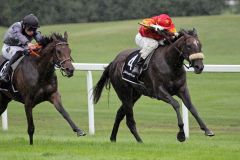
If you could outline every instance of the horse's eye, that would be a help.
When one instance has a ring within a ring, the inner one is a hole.
[[[191,50],[191,46],[189,45],[186,46],[188,50]]]

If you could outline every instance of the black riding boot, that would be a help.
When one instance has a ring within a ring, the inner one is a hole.
[[[16,52],[14,56],[11,58],[4,71],[1,77],[0,76],[0,81],[8,82],[10,79],[9,73],[11,68],[11,65],[15,62],[21,57],[23,53],[21,51],[17,51],[19,52]]]
[[[140,71],[144,62],[144,60],[141,56],[138,60],[137,64],[135,65],[133,71],[132,69],[132,73],[138,77],[140,75]]]

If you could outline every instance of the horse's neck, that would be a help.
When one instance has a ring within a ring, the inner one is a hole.
[[[165,53],[166,62],[167,62],[169,66],[174,67],[174,68],[176,67],[180,68],[178,67],[181,66],[183,62],[183,59],[181,59],[181,49],[177,46],[180,46],[177,44],[181,42],[176,42],[171,45],[169,46],[168,47]]]
[[[53,71],[54,70],[53,57],[54,48],[51,46],[49,46],[45,48],[42,51],[41,56],[38,61],[38,71],[42,76],[47,75],[48,75],[48,73]]]

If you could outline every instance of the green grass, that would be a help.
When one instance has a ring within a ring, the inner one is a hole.
[[[239,159],[240,155],[240,120],[239,116],[240,108],[240,85],[239,81],[240,77],[240,73],[205,73],[198,75],[192,73],[188,73],[188,83],[192,99],[197,108],[199,113],[210,129],[216,133],[216,136],[211,138],[205,137],[203,133],[199,128],[194,118],[190,114],[190,137],[185,143],[179,143],[176,139],[176,134],[178,130],[177,125],[176,115],[171,106],[162,102],[147,97],[143,97],[138,101],[134,110],[138,130],[145,144],[137,144],[134,138],[129,131],[124,120],[121,124],[118,136],[117,143],[110,143],[109,138],[117,109],[120,103],[113,89],[111,89],[110,96],[110,105],[108,108],[108,92],[104,90],[101,100],[95,107],[95,121],[96,133],[94,136],[78,137],[74,134],[66,122],[59,114],[52,105],[46,102],[39,105],[34,109],[34,120],[35,124],[34,145],[32,146],[28,145],[27,125],[23,105],[15,102],[10,103],[8,110],[9,122],[9,130],[6,132],[0,130],[0,160],[10,160],[45,159],[49,160],[60,159],[84,159],[89,160],[104,159],[113,160],[124,159],[128,160],[138,159],[151,160],[155,159],[168,160],[182,159],[191,160],[200,160],[204,159],[222,160]],[[64,33],[66,29],[69,34],[69,42],[75,62],[98,63],[108,63],[115,57],[118,52],[126,48],[135,48],[134,36],[138,27],[136,23],[140,20],[134,20],[130,21],[125,21],[102,23],[76,24],[45,26],[41,27],[42,33],[48,34],[53,31]],[[205,64],[240,64],[240,33],[238,29],[240,25],[240,15],[227,15],[225,16],[197,17],[188,17],[174,18],[177,28],[197,28],[206,58]],[[86,72],[76,71],[75,76],[69,79],[62,77],[58,71],[59,85],[59,89],[62,95],[63,104],[73,119],[83,130],[88,131],[87,97],[86,86]],[[93,72],[94,78],[94,84],[100,78],[101,72]],[[0,35],[3,35],[6,29],[0,27]]]

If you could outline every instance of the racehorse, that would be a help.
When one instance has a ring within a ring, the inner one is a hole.
[[[178,38],[171,40],[168,39],[169,43],[168,45],[158,47],[150,60],[147,70],[143,71],[139,79],[144,83],[144,87],[141,85],[130,83],[122,79],[122,69],[126,59],[130,54],[136,51],[136,49],[131,49],[120,52],[117,56],[105,69],[100,79],[94,88],[94,102],[97,103],[101,95],[104,86],[112,85],[122,103],[117,112],[110,139],[113,142],[115,142],[119,126],[124,117],[126,116],[126,122],[128,127],[138,142],[143,142],[137,131],[133,113],[133,107],[136,101],[143,95],[161,100],[171,105],[176,112],[179,130],[177,137],[178,141],[182,142],[185,141],[185,135],[183,127],[184,126],[180,112],[180,106],[177,100],[173,98],[174,95],[178,96],[195,118],[201,128],[205,133],[206,136],[214,136],[214,133],[208,128],[200,117],[194,105],[192,104],[186,80],[186,72],[184,66],[184,60],[188,61],[191,67],[193,67],[196,74],[200,74],[204,70],[203,60],[204,56],[201,50],[202,46],[198,38],[196,30],[180,30]]]
[[[38,52],[38,57],[29,56],[25,56],[16,68],[12,77],[12,82],[15,88],[18,92],[18,96],[17,96],[11,92],[4,90],[0,90],[0,115],[5,111],[10,101],[13,100],[20,102],[24,104],[27,119],[28,127],[28,133],[31,146],[33,143],[33,136],[35,128],[33,120],[32,109],[38,104],[44,101],[48,101],[54,105],[55,107],[67,121],[73,130],[79,136],[84,136],[85,134],[71,119],[69,115],[65,110],[62,104],[60,94],[58,88],[57,77],[55,71],[55,67],[58,67],[63,75],[68,77],[72,77],[74,72],[74,68],[72,64],[72,59],[70,55],[71,51],[68,45],[67,40],[68,36],[66,31],[63,38],[61,34],[54,33],[49,36],[50,37],[44,36],[40,43],[42,47]],[[3,61],[3,55],[0,60]]]

